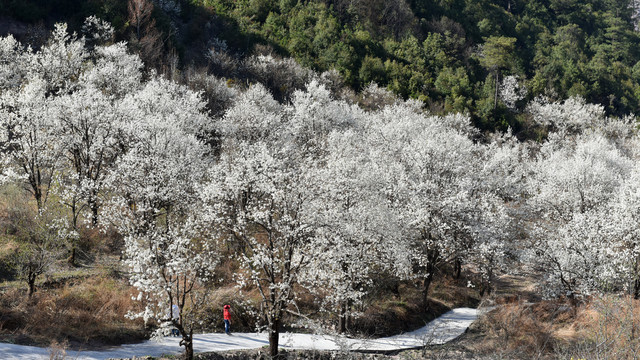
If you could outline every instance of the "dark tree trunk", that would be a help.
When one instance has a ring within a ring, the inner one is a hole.
[[[433,249],[428,251],[428,256],[427,258],[428,262],[426,268],[427,274],[424,280],[423,293],[423,305],[426,310],[428,307],[428,293],[429,289],[434,277],[434,273],[436,270],[436,261],[438,261],[439,255],[438,251]]]
[[[428,307],[428,292],[433,279],[433,271],[429,271],[428,275],[425,277],[423,287],[423,296],[422,303],[423,301],[423,306],[426,310]],[[432,268],[432,266],[428,266],[428,268]]]
[[[36,200],[37,208],[39,210],[41,210],[43,206],[42,201],[42,194],[40,188],[36,187],[35,189],[34,187],[34,196]]]
[[[35,283],[36,277],[37,277],[35,273],[30,273],[29,272],[27,281],[28,283],[28,296],[30,299],[35,291]]]
[[[349,316],[348,312],[349,308],[349,303],[350,302],[346,301],[341,305],[340,311],[339,322],[339,333],[344,333],[347,331],[349,320]]]
[[[270,325],[269,334],[269,354],[271,357],[275,357],[278,355],[279,337],[279,329],[280,321],[279,316],[272,320]]]
[[[481,292],[480,293],[481,297],[482,296],[486,295],[484,294],[491,295],[492,290],[491,287],[491,285],[489,283],[485,283],[483,287]]]
[[[185,344],[185,359],[188,360],[192,360],[193,358],[193,343],[191,342],[187,343],[189,344]]]
[[[78,228],[77,226],[79,213],[76,199],[74,199],[76,198],[72,199],[70,204],[67,204],[70,206],[72,214],[72,225],[74,230],[77,230]]]
[[[181,336],[182,334],[182,339],[180,343],[180,345],[185,347],[185,351],[184,355],[186,360],[192,360],[194,355],[193,346],[193,328],[192,330],[191,328],[187,335],[187,333],[182,326],[178,325],[177,324],[178,331],[179,329]]]
[[[33,191],[34,198],[35,198],[38,210],[41,210],[43,206],[42,180],[41,173],[34,162],[34,160],[30,162],[29,161],[29,165],[24,165],[24,169],[29,173],[29,182]]]
[[[461,275],[461,271],[462,263],[460,259],[458,258],[456,258],[454,262],[454,275],[455,279],[460,279]]]
[[[399,298],[400,296],[400,292],[399,288],[400,282],[394,280],[391,291],[394,295],[395,296]]]
[[[493,289],[493,270],[490,268],[488,272],[487,289],[487,294],[489,295],[492,293]]]
[[[96,227],[98,224],[98,205],[96,197],[92,197],[89,202],[90,208],[91,208],[92,216],[91,222],[93,227]]]
[[[74,244],[72,246],[71,253],[68,259],[68,263],[72,266],[76,267],[76,250],[75,241]]]
[[[499,85],[499,77],[500,73],[497,69],[496,72],[495,86],[494,103],[494,110],[498,109],[497,108],[498,101]]]

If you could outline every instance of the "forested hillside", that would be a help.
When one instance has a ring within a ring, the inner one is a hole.
[[[77,31],[86,16],[96,15],[114,24],[117,39],[129,41],[131,47],[140,52],[146,64],[165,69],[176,67],[176,58],[180,59],[180,68],[191,64],[208,65],[217,75],[229,78],[244,78],[237,71],[237,62],[247,56],[266,52],[294,58],[302,65],[319,72],[335,69],[351,89],[360,90],[373,81],[404,98],[421,99],[432,112],[469,112],[475,125],[486,130],[512,128],[523,137],[537,136],[529,131],[530,121],[521,111],[525,103],[542,94],[554,102],[578,95],[589,102],[603,105],[607,114],[621,115],[637,111],[640,105],[640,55],[635,0],[505,0],[501,1],[481,0],[424,1],[340,0],[280,1],[258,0],[161,0],[146,17],[132,17],[125,1],[107,0],[76,1],[72,0],[38,1],[5,0],[0,14],[32,24],[66,21]]]

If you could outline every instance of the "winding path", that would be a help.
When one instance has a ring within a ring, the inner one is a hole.
[[[385,338],[371,339],[353,339],[340,336],[287,333],[283,333],[280,338],[281,348],[288,349],[379,351],[393,351],[446,343],[461,335],[478,316],[478,310],[469,308],[457,308],[446,313],[431,322],[424,327],[412,332]],[[114,358],[130,358],[134,356],[159,356],[163,354],[179,354],[184,350],[179,345],[179,338],[165,338],[158,342],[154,341],[146,341],[141,343],[124,345],[101,351],[67,351],[67,358],[75,359],[100,360]],[[194,349],[196,353],[203,352],[253,349],[268,345],[268,338],[266,333],[235,333],[231,336],[219,333],[210,333],[194,335]],[[49,359],[49,350],[45,348],[0,343],[0,359],[13,360],[36,360]]]

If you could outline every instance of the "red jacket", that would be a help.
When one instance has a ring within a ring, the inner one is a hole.
[[[225,304],[223,312],[224,318],[226,320],[231,320],[230,315],[230,306]]]

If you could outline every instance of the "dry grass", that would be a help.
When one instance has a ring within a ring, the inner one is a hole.
[[[13,279],[16,275],[16,270],[13,265],[13,257],[19,247],[17,243],[8,237],[0,237],[0,283],[4,281],[9,279]]]
[[[472,326],[462,343],[471,352],[478,355],[499,354],[501,358],[514,359],[526,358],[531,359],[640,359],[640,301],[634,300],[627,296],[609,296],[591,298],[578,305],[567,300],[543,301],[534,304],[519,302],[505,303],[483,317]]]
[[[140,306],[131,299],[133,293],[130,287],[124,283],[116,280],[102,277],[93,277],[72,285],[66,285],[58,289],[51,289],[45,292],[38,292],[30,299],[26,299],[24,292],[17,289],[8,289],[0,297],[0,338],[6,341],[31,344],[48,345],[54,341],[62,343],[68,341],[74,346],[90,345],[95,346],[124,343],[140,340],[145,336],[142,321],[130,321],[125,318],[126,313]]]
[[[476,350],[481,353],[488,353],[500,351],[511,356],[524,356],[528,358],[540,358],[552,352],[555,341],[554,332],[556,326],[571,320],[567,318],[566,309],[563,303],[546,301],[531,305],[522,303],[506,304],[491,312],[481,319],[479,324],[475,325],[483,334],[484,340],[476,346]]]
[[[556,352],[562,356],[578,358],[619,359],[635,359],[640,358],[640,300],[635,300],[627,295],[622,297],[610,295],[593,299],[578,309],[576,319],[572,327],[573,331],[572,336],[567,336],[558,348]]]
[[[434,282],[432,290],[430,292],[430,297],[450,308],[465,307],[477,307],[480,302],[480,295],[476,289],[467,287],[467,279],[463,277],[460,279],[455,279],[451,277],[444,276]]]

